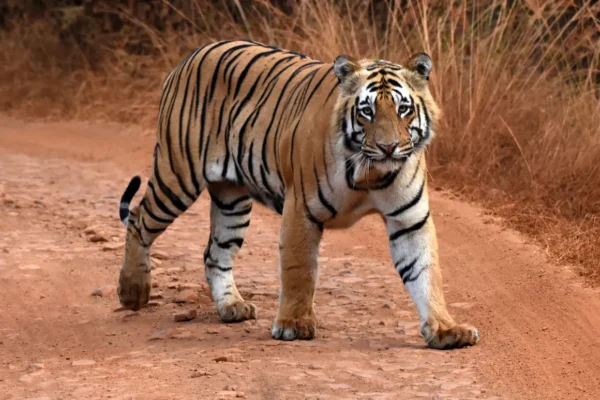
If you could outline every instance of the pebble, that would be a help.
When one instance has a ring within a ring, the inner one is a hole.
[[[72,366],[90,366],[95,364],[96,362],[93,360],[85,359],[81,359],[83,360],[77,360],[72,362]]]
[[[96,233],[98,234],[93,234],[93,235],[89,237],[89,241],[93,243],[99,243],[108,242],[108,239],[104,233]]]
[[[396,307],[397,306],[393,303],[391,302],[387,302],[383,304],[383,308],[390,309],[395,309]]]
[[[225,397],[230,398],[228,397],[235,398],[246,398],[246,394],[244,392],[226,391],[221,391],[216,394],[221,397]]]
[[[92,296],[105,297],[107,297],[111,295],[115,292],[115,287],[111,285],[107,285],[94,289],[91,293]]]
[[[182,312],[173,314],[173,318],[175,322],[181,322],[193,320],[197,315],[197,310],[196,309],[192,309]]]
[[[84,233],[87,234],[91,235],[92,234],[96,234],[100,232],[100,228],[96,225],[91,225],[93,226],[88,226],[84,229]]]
[[[187,339],[192,338],[192,335],[190,331],[182,331],[178,333],[171,336],[172,339]]]
[[[153,341],[158,340],[162,340],[169,337],[173,335],[173,331],[174,330],[167,328],[159,330],[153,333],[149,339],[149,340]]]
[[[169,258],[168,253],[164,252],[166,251],[158,250],[153,250],[152,253],[152,257],[157,259],[160,260],[166,260]]]
[[[82,220],[76,220],[71,223],[71,227],[72,227],[79,230],[85,229],[88,226],[86,222]]]
[[[178,286],[182,289],[191,289],[195,290],[203,288],[202,287],[202,285],[193,283],[182,283]]]
[[[28,365],[27,370],[28,371],[36,371],[40,370],[44,368],[44,364],[42,363],[32,363]]]
[[[18,268],[21,270],[39,270],[41,267],[37,265],[33,264],[26,264],[28,265],[23,265]]]
[[[157,276],[157,275],[161,275],[165,273],[165,269],[163,268],[153,268],[152,270],[154,275]]]
[[[113,251],[118,250],[125,247],[123,242],[120,243],[108,243],[104,245],[103,244],[102,251]]]
[[[213,375],[205,371],[196,371],[192,373],[190,377],[193,378],[197,378],[207,376]]]
[[[214,361],[217,362],[241,362],[245,361],[240,356],[236,355],[223,355],[225,356],[220,356],[215,358]]]
[[[150,300],[159,300],[164,298],[162,293],[152,293],[150,296]]]
[[[187,289],[189,290],[184,290],[180,292],[175,296],[174,301],[176,303],[193,303],[197,302],[198,298],[198,294],[192,290]]]
[[[448,304],[448,306],[454,308],[463,309],[467,310],[472,308],[475,305],[471,303],[461,302],[455,302],[457,303],[452,303]]]

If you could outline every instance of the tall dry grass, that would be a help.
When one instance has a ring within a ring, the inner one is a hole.
[[[451,189],[479,201],[504,218],[512,226],[536,238],[554,256],[564,262],[580,265],[583,274],[600,279],[600,104],[598,98],[600,81],[600,5],[595,2],[553,0],[452,2],[351,1],[315,0],[292,2],[293,13],[285,13],[265,0],[257,0],[243,7],[238,0],[228,7],[224,3],[195,1],[182,10],[164,0],[163,5],[182,20],[186,29],[157,28],[123,8],[115,10],[126,26],[119,34],[103,35],[91,32],[89,37],[66,36],[46,21],[23,21],[0,35],[0,108],[6,112],[25,116],[88,119],[107,119],[153,126],[163,77],[192,49],[217,39],[250,38],[308,54],[322,60],[333,60],[339,53],[387,59],[402,63],[413,51],[427,51],[435,61],[431,86],[445,113],[429,158],[434,185]]]

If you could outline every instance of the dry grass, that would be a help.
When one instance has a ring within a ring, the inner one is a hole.
[[[450,188],[483,203],[514,227],[538,239],[556,259],[581,266],[582,273],[600,281],[600,166],[600,103],[598,99],[600,72],[600,5],[595,2],[574,7],[567,1],[526,1],[522,2],[482,1],[453,6],[449,1],[433,4],[423,0],[401,7],[399,1],[377,2],[377,7],[365,7],[357,2],[309,1],[298,2],[290,16],[264,1],[253,1],[254,7],[241,7],[237,1],[229,12],[224,5],[195,1],[185,10],[175,10],[189,27],[185,32],[166,29],[160,32],[144,21],[121,10],[121,18],[128,26],[117,35],[98,36],[96,31],[81,39],[67,38],[46,22],[25,22],[0,35],[0,108],[6,112],[30,117],[114,120],[148,126],[154,125],[161,82],[168,72],[190,50],[217,39],[250,38],[302,52],[323,60],[333,60],[338,53],[381,58],[401,62],[412,52],[426,50],[434,60],[433,90],[445,113],[436,143],[431,150],[431,169],[435,185]],[[132,43],[149,51],[131,54]]]

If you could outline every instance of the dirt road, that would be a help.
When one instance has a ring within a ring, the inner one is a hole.
[[[433,215],[437,224],[447,299],[456,319],[476,325],[483,336],[479,346],[448,352],[424,349],[415,310],[391,264],[384,229],[378,218],[369,218],[347,231],[326,232],[320,256],[321,267],[317,306],[320,328],[316,341],[285,343],[269,339],[269,328],[275,313],[278,287],[277,248],[279,217],[256,205],[247,240],[237,259],[235,274],[241,293],[259,307],[258,321],[223,325],[205,292],[202,254],[210,226],[206,194],[156,242],[154,305],[136,314],[112,311],[119,306],[115,292],[100,298],[89,293],[103,285],[116,285],[125,230],[117,219],[118,199],[131,174],[148,172],[154,135],[118,126],[77,124],[27,124],[4,118],[0,124],[0,399],[99,399],[213,399],[243,397],[250,399],[411,399],[415,398],[600,399],[600,298],[598,290],[585,288],[570,269],[548,263],[543,252],[477,209],[437,191],[431,194]],[[189,322],[173,322],[173,313],[194,309],[199,316]],[[189,303],[172,303],[190,292]]]

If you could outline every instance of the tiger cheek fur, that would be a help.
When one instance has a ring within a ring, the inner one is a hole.
[[[119,280],[119,297],[124,307],[137,310],[148,302],[150,290],[149,250],[156,239],[207,190],[211,198],[209,239],[204,254],[205,275],[219,316],[227,323],[257,318],[257,307],[241,298],[233,277],[234,260],[249,226],[253,201],[258,201],[283,216],[280,237],[280,289],[279,308],[271,330],[272,338],[284,340],[311,339],[318,333],[314,301],[318,275],[318,250],[323,230],[349,227],[370,212],[383,215],[394,265],[417,308],[425,341],[432,348],[444,349],[476,344],[480,334],[471,326],[457,324],[448,313],[443,293],[435,230],[429,209],[424,150],[433,137],[435,125],[440,113],[427,87],[432,62],[426,54],[416,54],[403,66],[380,60],[358,60],[340,55],[333,64],[326,64],[300,54],[251,41],[224,41],[211,44],[190,54],[166,77],[163,87],[152,173],[140,204],[129,211],[129,206],[142,180],[135,176],[121,197],[120,216],[127,229],[125,257]],[[374,128],[367,132],[367,123]]]

